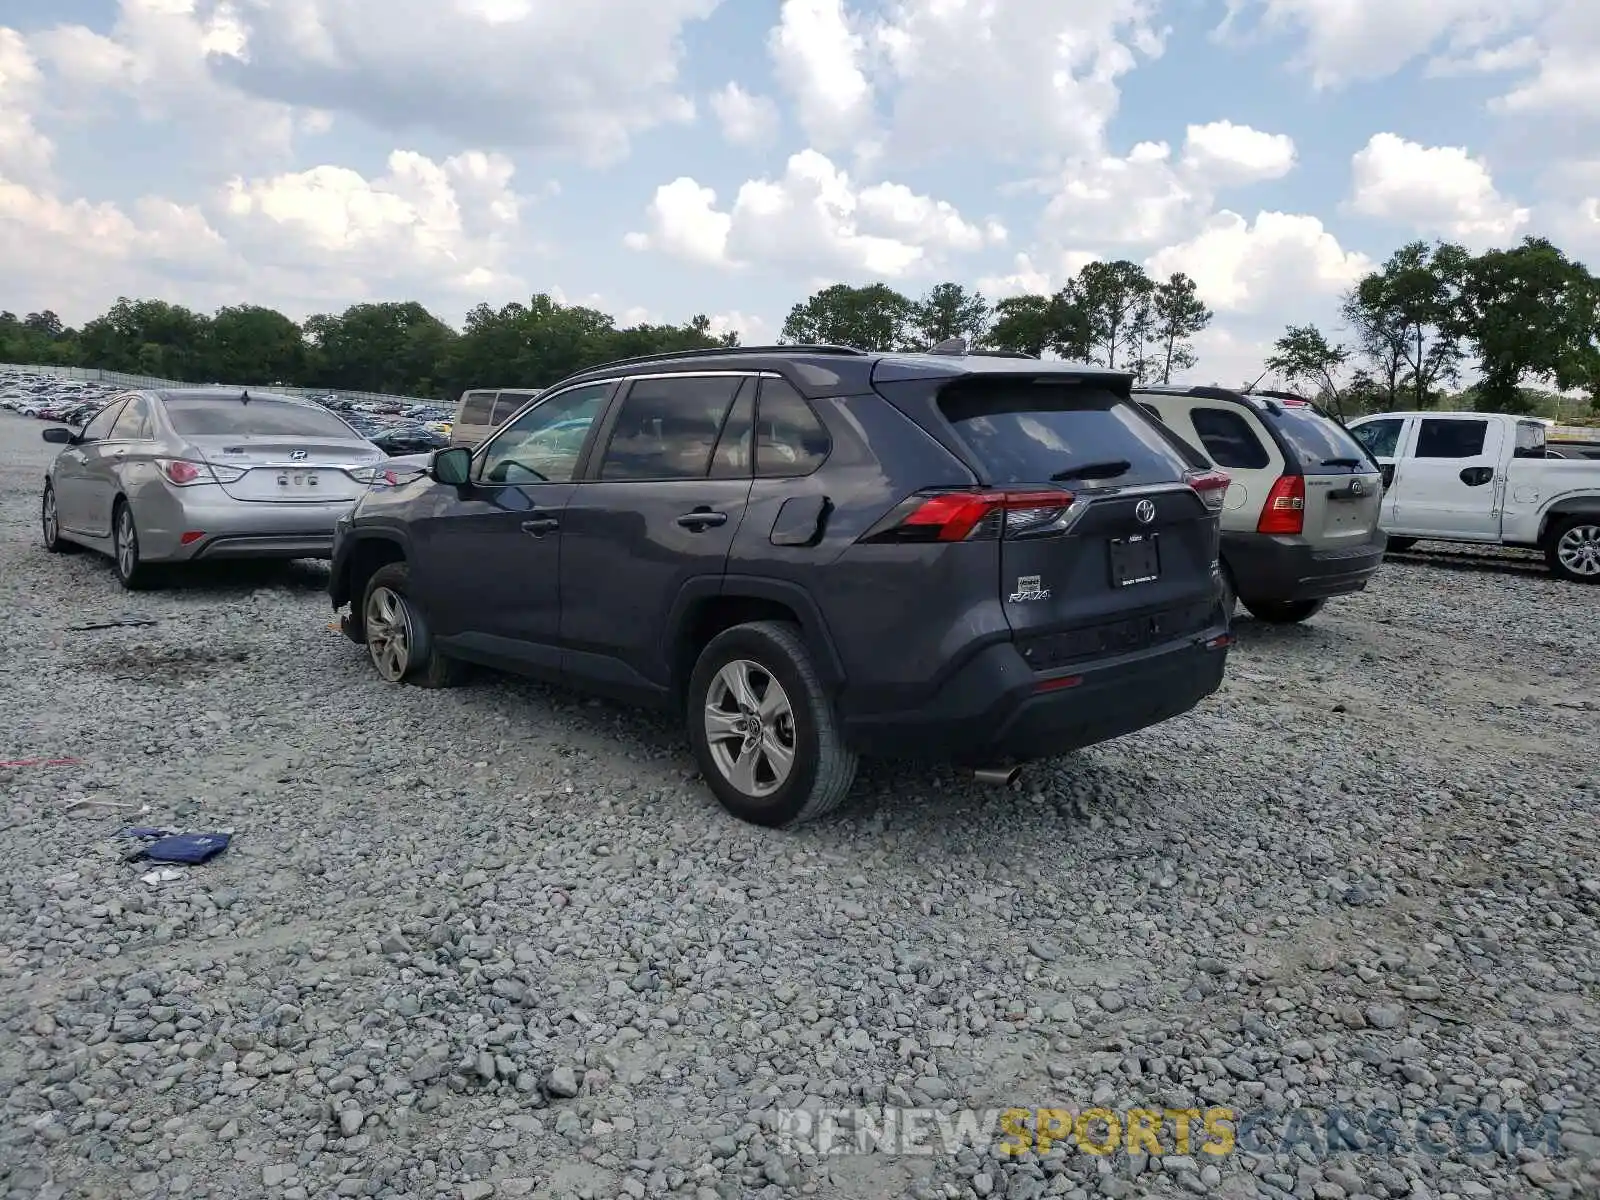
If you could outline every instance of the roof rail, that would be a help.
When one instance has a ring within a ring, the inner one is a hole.
[[[870,352],[858,348],[826,344],[792,344],[784,345],[698,348],[641,355],[602,363],[583,369],[582,375],[598,370],[627,365],[669,361],[691,358],[802,353],[848,356],[867,356]]]

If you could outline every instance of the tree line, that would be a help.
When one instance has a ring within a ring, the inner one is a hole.
[[[416,302],[360,304],[298,323],[270,308],[239,304],[208,315],[158,300],[125,298],[76,330],[51,313],[0,313],[0,361],[84,366],[191,382],[238,382],[453,398],[470,386],[545,386],[582,367],[636,355],[739,344],[736,334],[717,334],[704,314],[682,325],[642,324],[621,328],[609,314],[540,295],[496,309],[480,303],[457,331]],[[1517,246],[1473,255],[1457,244],[1413,242],[1351,288],[1341,303],[1342,335],[1308,324],[1289,324],[1261,370],[1352,412],[1442,405],[1524,413],[1548,406],[1548,389],[1585,391],[1600,413],[1600,280],[1545,239],[1529,238]],[[945,282],[914,298],[883,284],[827,286],[791,308],[782,326],[781,341],[846,345],[876,350],[919,350],[959,336],[975,348],[1046,355],[1128,370],[1143,383],[1192,379],[1199,363],[1194,340],[1214,319],[1192,280],[1180,272],[1159,280],[1131,261],[1090,262],[1054,294],[1012,296],[994,302],[956,282]],[[1465,393],[1453,391],[1470,370],[1478,379]]]
[[[484,303],[474,308],[458,331],[416,302],[357,304],[338,314],[318,314],[298,324],[277,310],[253,305],[228,306],[208,315],[159,300],[120,298],[108,312],[72,330],[54,312],[0,313],[0,362],[81,366],[195,383],[248,383],[451,399],[474,386],[544,386],[591,364],[645,354],[738,344],[735,334],[714,334],[708,316],[697,316],[682,326],[641,324],[619,329],[611,316],[587,307],[562,304],[543,294],[495,309]]]

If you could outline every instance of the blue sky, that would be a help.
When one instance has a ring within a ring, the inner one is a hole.
[[[452,324],[481,299],[497,305],[543,290],[635,320],[683,320],[701,311],[753,341],[773,338],[789,306],[825,283],[884,281],[914,296],[949,278],[990,295],[1056,288],[1088,259],[1122,257],[1193,276],[1218,316],[1200,342],[1199,378],[1254,377],[1265,347],[1288,321],[1334,326],[1338,294],[1406,239],[1442,237],[1484,248],[1541,233],[1592,264],[1600,246],[1600,25],[1577,0],[716,0],[614,0],[590,9],[541,0],[0,0],[0,309],[52,308],[77,323],[128,293],[208,308],[251,300],[300,316],[373,299],[419,299]]]

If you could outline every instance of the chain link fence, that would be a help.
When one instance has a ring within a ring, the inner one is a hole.
[[[22,364],[0,363],[0,373],[25,373],[75,381],[103,383],[122,388],[193,388],[201,385],[168,379],[98,369],[41,364]],[[298,397],[322,397],[333,395],[356,402],[418,404],[448,407],[448,403],[429,398],[324,388],[314,389],[266,385],[258,383],[246,384],[223,383],[215,386],[250,388]]]

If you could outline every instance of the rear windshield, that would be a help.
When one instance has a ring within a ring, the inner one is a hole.
[[[1054,479],[1072,483],[1075,469],[1098,468],[1090,477],[1119,485],[1173,482],[1186,470],[1207,465],[1172,435],[1129,402],[1104,389],[1070,384],[983,381],[949,386],[940,393],[939,409],[990,476],[990,482],[1001,484],[1040,484]],[[1108,464],[1128,463],[1125,471],[1113,473]]]
[[[1303,474],[1327,474],[1348,473],[1353,470],[1368,471],[1376,468],[1374,462],[1363,447],[1339,424],[1309,408],[1283,406],[1281,414],[1270,418],[1287,443]]]
[[[164,407],[174,430],[181,435],[298,436],[349,439],[356,436],[349,425],[323,409],[268,399],[253,399],[247,403],[236,399],[166,397]]]

